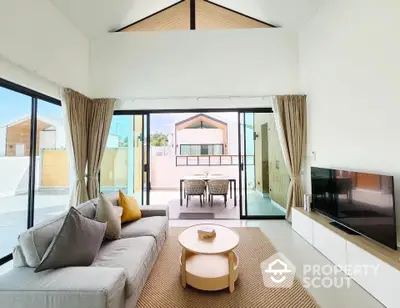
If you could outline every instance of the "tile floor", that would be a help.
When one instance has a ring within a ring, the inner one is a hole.
[[[170,219],[178,219],[180,213],[214,213],[214,219],[239,219],[240,215],[239,198],[237,191],[237,207],[234,206],[234,199],[228,198],[227,207],[225,207],[222,196],[216,196],[214,200],[214,206],[212,207],[206,202],[201,208],[200,204],[199,197],[195,196],[191,198],[187,208],[186,205],[186,200],[183,200],[183,205],[180,207],[179,190],[152,190],[150,196],[150,205],[163,205],[167,204],[169,207]],[[274,215],[272,216],[280,215],[284,216],[285,214],[281,207],[275,205],[269,198],[263,198],[258,192],[248,192],[248,215]]]
[[[303,273],[297,269],[302,269],[305,264],[320,265],[320,266],[329,265],[333,265],[330,261],[295,232],[292,231],[291,224],[285,220],[222,220],[200,221],[170,220],[170,227],[185,227],[199,223],[216,223],[231,227],[260,227],[265,234],[278,251],[284,254],[297,268],[296,275],[300,280],[304,277]],[[356,283],[351,280],[349,288],[346,287],[342,288],[309,288],[308,290],[322,308],[352,308],[356,307],[369,308],[384,308],[384,306]]]

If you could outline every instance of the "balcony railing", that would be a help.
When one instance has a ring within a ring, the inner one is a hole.
[[[176,166],[233,166],[239,164],[239,155],[187,155],[183,156],[176,156]],[[246,155],[246,165],[254,165],[254,155]],[[241,156],[244,162],[244,155]]]

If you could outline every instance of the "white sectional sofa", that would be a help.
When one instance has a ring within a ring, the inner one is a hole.
[[[92,265],[88,267],[70,267],[34,273],[35,268],[55,235],[61,226],[66,213],[39,224],[28,230],[19,236],[19,245],[15,249],[13,254],[14,269],[0,277],[0,307],[9,308],[129,308],[135,307],[143,287],[160,252],[166,239],[168,231],[168,207],[161,207],[143,206],[142,211],[142,218],[135,222],[123,224],[121,239],[113,241],[104,241]],[[86,202],[76,208],[85,216],[94,219],[97,203],[97,199]],[[106,196],[113,204],[117,205],[118,194]]]

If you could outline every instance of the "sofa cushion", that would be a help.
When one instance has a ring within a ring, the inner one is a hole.
[[[131,238],[143,236],[153,236],[156,240],[157,244],[159,244],[164,236],[168,227],[168,218],[164,216],[156,216],[150,217],[142,218],[134,222],[123,224],[121,234],[121,238]]]
[[[104,195],[107,200],[111,202],[114,206],[118,206],[119,192],[116,192],[112,193]],[[97,207],[99,200],[99,198],[96,198],[91,200],[96,207]]]
[[[99,222],[85,217],[79,213],[77,209],[71,207],[65,219],[61,228],[49,246],[41,262],[34,272],[39,272],[48,269],[54,269],[71,266],[89,266],[93,261],[102,243],[106,229],[106,223]]]
[[[13,253],[13,266],[14,268],[23,267],[28,267],[28,265],[26,262],[25,256],[24,256],[20,245],[18,245],[14,248]]]
[[[125,299],[125,278],[123,273],[123,269],[117,268],[81,267],[71,267],[34,273],[34,268],[25,267],[23,268],[15,268],[0,276],[0,307],[5,308],[41,308],[45,307],[70,308],[78,307],[115,308],[120,308],[124,307]]]
[[[102,267],[123,268],[126,279],[125,289],[127,298],[133,296],[138,298],[157,257],[157,251],[154,237],[146,236],[145,237],[122,239],[114,241],[108,241],[104,243],[91,266]]]
[[[18,240],[27,264],[31,267],[37,267],[54,237],[61,227],[67,213],[67,211],[53,218],[38,224],[19,235]],[[96,209],[91,201],[87,201],[76,208],[81,212],[83,216],[93,219],[94,218]]]
[[[107,223],[106,234],[105,232],[105,237],[111,240],[115,240],[120,238],[121,234],[121,224],[122,208],[113,205],[108,199],[104,197],[102,192],[99,197],[99,202],[97,206],[95,220]]]

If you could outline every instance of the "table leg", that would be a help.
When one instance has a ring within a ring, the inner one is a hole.
[[[235,284],[234,277],[234,255],[233,251],[231,251],[228,253],[229,261],[229,290],[231,294],[234,290],[234,282]]]
[[[181,207],[183,203],[182,196],[182,186],[183,182],[184,181],[180,180],[180,205]]]
[[[236,184],[236,180],[233,181],[234,187],[234,205],[236,208],[237,204],[237,199]]]
[[[230,196],[230,199],[232,199],[232,181],[229,181]]]
[[[182,248],[181,257],[181,266],[180,270],[181,278],[181,284],[184,289],[186,286],[186,249],[184,248]]]

